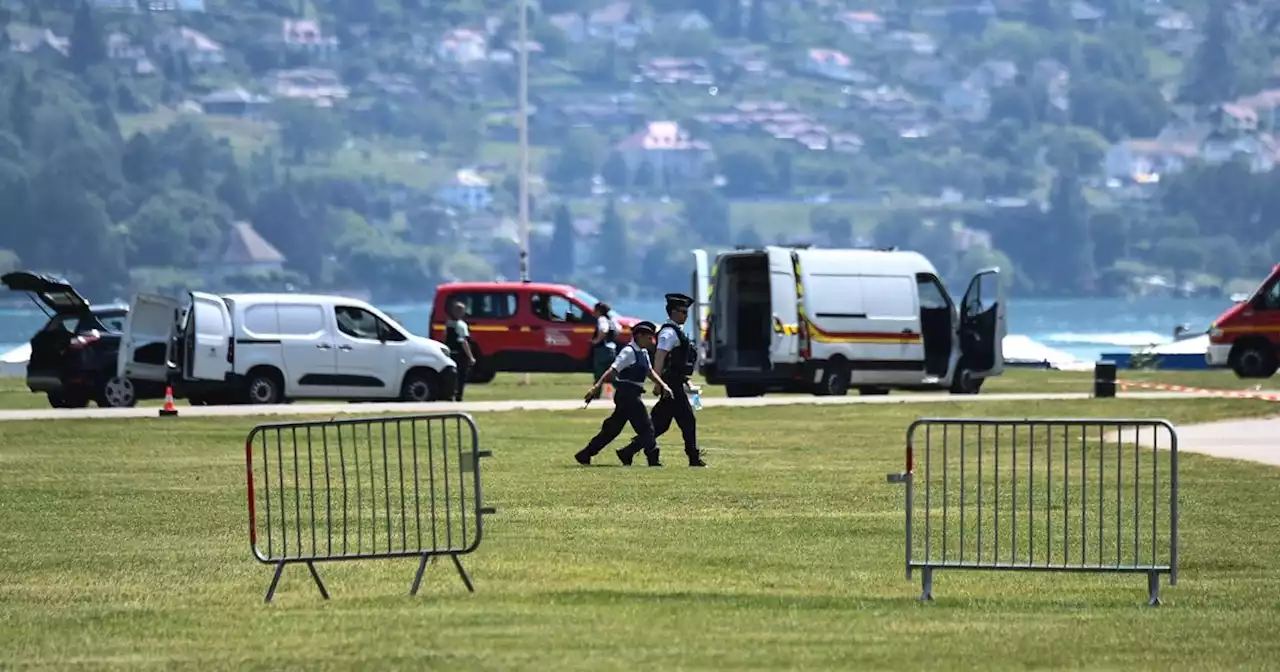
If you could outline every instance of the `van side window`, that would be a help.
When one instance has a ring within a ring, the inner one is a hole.
[[[405,341],[405,337],[399,332],[370,312],[362,308],[347,306],[335,306],[335,316],[339,330],[343,333],[353,338],[368,340]]]
[[[585,312],[576,304],[563,295],[546,293],[536,293],[531,296],[531,309],[535,316],[545,321],[556,322],[569,322],[584,323],[590,321]]]
[[[515,293],[491,292],[463,292],[450,295],[444,303],[446,311],[454,302],[461,302],[467,308],[467,318],[472,319],[506,319],[514,316],[517,309],[517,299]]]
[[[278,333],[282,335],[297,336],[306,336],[318,333],[324,330],[323,308],[316,305],[302,305],[278,304],[277,308],[278,322]]]
[[[276,306],[271,304],[250,305],[244,313],[243,322],[243,327],[247,333],[258,335],[274,335],[280,332],[277,321]]]
[[[943,289],[936,278],[925,275],[917,275],[917,287],[921,309],[948,309],[950,304]]]
[[[1263,293],[1261,297],[1261,309],[1268,310],[1280,310],[1280,279],[1272,284],[1270,288]]]

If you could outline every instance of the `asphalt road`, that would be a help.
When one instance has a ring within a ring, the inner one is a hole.
[[[572,400],[527,400],[515,401],[409,403],[308,403],[273,405],[178,406],[180,417],[237,417],[439,412],[443,411],[488,412],[540,410],[553,411],[581,410],[583,402]],[[703,400],[704,408],[802,405],[893,404],[918,404],[956,402],[1032,401],[1049,400],[1082,400],[1091,398],[1088,393],[1018,393],[963,396],[940,393],[923,393],[873,396],[820,397],[797,395],[744,398],[712,398]],[[159,409],[152,407],[121,409],[107,409],[92,407],[83,409],[44,409],[0,410],[0,421],[60,419],[114,419],[156,417]],[[1117,395],[1123,398],[1152,400],[1194,397],[1199,395],[1177,392],[1130,392]],[[589,407],[593,412],[611,408],[610,401],[595,401]]]

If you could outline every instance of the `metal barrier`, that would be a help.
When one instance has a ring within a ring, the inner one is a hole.
[[[285,565],[305,562],[324,600],[330,597],[315,567],[315,562],[407,557],[421,558],[409,594],[416,595],[429,560],[434,556],[448,555],[469,592],[475,589],[458,556],[476,551],[482,540],[483,516],[497,511],[482,505],[480,459],[493,454],[480,450],[478,430],[472,417],[462,412],[407,416],[264,424],[253,428],[245,440],[245,452],[250,544],[256,560],[276,567],[264,601],[271,602]]]
[[[1178,536],[1178,436],[1175,427],[1165,420],[1114,419],[929,419],[916,420],[907,431],[906,472],[889,475],[889,481],[905,484],[906,576],[909,581],[915,568],[922,571],[922,600],[933,600],[933,571],[944,569],[1121,573],[1147,574],[1149,606],[1159,605],[1159,575],[1168,573],[1171,585],[1177,584]],[[917,458],[923,461],[923,474],[917,467]]]

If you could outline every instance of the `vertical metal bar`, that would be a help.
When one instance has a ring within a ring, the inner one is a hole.
[[[1000,427],[996,427],[994,435],[994,450],[995,454],[994,467],[995,471],[994,516],[993,533],[995,537],[995,541],[993,555],[993,562],[998,564],[999,558],[1000,527],[999,522],[1000,502],[999,489],[1002,478],[999,465],[1000,447],[999,437],[1000,435]]]
[[[368,459],[367,469],[369,473],[370,477],[371,513],[371,551],[376,553],[378,546],[376,540],[377,525],[376,518],[377,501],[376,492],[376,471],[374,459],[373,444],[371,430],[372,425],[369,423],[363,423],[366,430],[366,439]]]
[[[948,500],[949,480],[949,425],[943,424],[943,498],[943,511],[942,554],[942,561],[945,562],[947,557],[948,547],[949,499]]]
[[[285,485],[283,469],[282,428],[276,427],[277,445],[277,467],[279,482],[279,491],[280,507],[279,512],[282,529],[281,533],[282,543],[282,557],[288,557],[287,510],[285,500]]]
[[[462,416],[455,417],[456,443],[459,447],[458,473],[460,498],[459,503],[462,538],[462,548],[466,547],[468,543],[468,534],[466,522],[466,489],[465,462],[462,451],[463,442],[462,437]],[[479,468],[473,455],[471,462],[474,468]],[[475,446],[472,444],[472,452],[475,453]]]
[[[295,484],[294,498],[295,502],[295,539],[297,543],[296,552],[300,557],[302,553],[301,528],[300,505],[300,498],[299,459],[297,443],[297,430],[294,426],[291,430],[293,453],[293,460],[294,468],[293,472]]]
[[[268,542],[268,558],[274,559],[274,548],[271,517],[270,479],[270,475],[268,459],[268,443],[266,431],[260,432],[262,446],[263,464],[263,472],[264,500],[266,503],[266,530]]]
[[[1157,502],[1159,481],[1158,476],[1159,449],[1158,442],[1158,426],[1152,425],[1153,436],[1152,453],[1152,472],[1153,480],[1152,485],[1151,538],[1151,566],[1157,566],[1157,525],[1158,509]]]
[[[419,424],[415,418],[411,423],[412,458],[413,462],[415,506],[416,550],[422,550],[422,544],[420,498],[420,475],[418,455],[417,424]]]
[[[1134,534],[1133,563],[1135,566],[1139,564],[1140,531],[1139,498],[1140,498],[1139,487],[1140,455],[1139,445],[1140,441],[1140,426],[1134,425],[1134,469],[1133,528]]]
[[[1020,505],[1017,491],[1019,478],[1018,465],[1018,454],[1019,450],[1018,435],[1019,426],[1015,424],[1012,429],[1011,438],[1011,452],[1013,463],[1013,477],[1012,481],[1013,493],[1011,511],[1011,529],[1010,564],[1015,564],[1018,556],[1018,531],[1017,512]]]
[[[1087,443],[1086,439],[1087,431],[1087,426],[1081,426],[1081,440],[1080,444],[1081,450],[1081,464],[1082,468],[1081,479],[1081,526],[1080,530],[1081,538],[1081,544],[1080,563],[1083,567],[1086,561],[1087,547],[1086,535],[1087,531],[1087,513],[1086,509],[1087,497]]]
[[[387,535],[386,545],[388,554],[392,551],[392,539],[393,531],[391,519],[391,515],[389,465],[389,459],[387,443],[387,435],[386,428],[388,424],[384,421],[379,423],[380,429],[383,461],[384,483],[385,520]]]
[[[931,551],[931,521],[932,517],[931,500],[932,481],[931,476],[931,424],[925,424],[926,433],[925,448],[925,556],[926,562],[931,562],[933,558]]]
[[[325,489],[326,507],[326,527],[327,549],[326,554],[331,556],[333,555],[332,542],[332,502],[331,471],[329,453],[327,442],[327,426],[321,426],[322,442],[324,457]]]
[[[428,466],[430,493],[430,498],[432,545],[432,551],[439,551],[436,513],[437,509],[436,504],[436,495],[434,461],[434,445],[433,418],[426,418],[426,431],[428,438]]]
[[[357,428],[354,424],[349,427],[351,427],[353,454],[355,465],[356,488],[357,500],[357,540],[356,553],[359,554],[363,552],[363,485],[360,474],[360,453],[357,433]]]
[[[1123,425],[1117,423],[1116,428],[1117,443],[1116,448],[1116,496],[1117,500],[1116,519],[1116,567],[1120,566],[1122,559],[1122,540],[1123,536],[1122,525],[1123,496],[1122,491],[1122,464],[1123,442]]]
[[[1101,567],[1103,563],[1104,543],[1104,505],[1103,498],[1105,486],[1104,458],[1106,445],[1105,434],[1105,427],[1099,423],[1098,471],[1097,472],[1099,480],[1098,493],[1098,566]]]
[[[1045,424],[1046,444],[1045,468],[1046,480],[1046,492],[1045,496],[1046,514],[1045,528],[1046,538],[1046,565],[1051,565],[1053,560],[1052,553],[1053,529],[1052,512],[1052,493],[1053,477],[1052,472],[1053,464],[1052,449],[1053,445],[1052,426]]]
[[[316,536],[314,476],[314,460],[312,442],[312,428],[309,424],[306,428],[309,481],[310,521],[312,549],[311,554],[314,558],[317,549]]]
[[[1178,567],[1178,546],[1179,484],[1178,455],[1179,449],[1177,431],[1169,427],[1170,434],[1170,568],[1170,585],[1177,585]]]
[[[1070,511],[1069,494],[1070,490],[1069,483],[1070,457],[1069,453],[1071,425],[1063,424],[1063,437],[1064,441],[1063,450],[1064,479],[1063,494],[1064,500],[1063,523],[1063,566],[1069,564],[1070,555],[1069,548],[1069,519]]]
[[[965,559],[965,516],[967,505],[966,471],[965,467],[966,459],[966,453],[965,424],[961,422],[960,427],[960,499],[959,507],[960,511],[959,554],[958,562],[963,563]]]
[[[407,541],[407,520],[404,471],[402,427],[402,421],[397,418],[396,423],[397,435],[396,439],[397,449],[397,459],[399,471],[400,491],[400,506],[402,537],[402,550],[406,550],[408,546]]]
[[[1034,513],[1035,499],[1034,487],[1035,483],[1035,424],[1029,424],[1029,483],[1028,487],[1029,493],[1028,497],[1029,507],[1027,514],[1029,525],[1028,539],[1029,543],[1029,565],[1035,565],[1035,523],[1036,517]]]
[[[442,448],[443,466],[442,473],[444,477],[444,492],[446,532],[446,542],[450,550],[453,550],[452,537],[452,504],[450,491],[449,466],[449,451],[447,427],[443,421],[440,423],[442,439]]]
[[[983,508],[982,491],[985,485],[983,478],[983,425],[977,425],[978,437],[977,444],[978,464],[977,515],[978,515],[977,538],[977,562],[981,565],[983,552],[982,536],[983,528]],[[997,425],[997,433],[999,428]]]
[[[338,441],[338,448],[343,496],[342,552],[345,556],[348,551],[348,539],[349,535],[348,520],[348,496],[347,473],[343,440],[342,425],[336,426],[336,434]]]

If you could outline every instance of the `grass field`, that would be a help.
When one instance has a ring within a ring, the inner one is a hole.
[[[1179,586],[1165,589],[1166,608],[1148,610],[1141,577],[940,573],[935,604],[921,605],[902,574],[902,491],[883,477],[902,468],[902,431],[921,409],[900,407],[706,409],[698,417],[710,469],[684,469],[670,449],[667,469],[578,468],[569,458],[598,426],[600,412],[477,414],[484,446],[497,454],[484,462],[486,503],[499,507],[478,553],[464,558],[478,590],[469,595],[447,565],[433,564],[417,599],[406,595],[416,561],[398,560],[319,565],[334,599],[323,603],[301,567],[288,568],[272,606],[260,603],[272,570],[253,561],[247,544],[242,440],[254,419],[0,422],[0,544],[0,660],[15,667],[89,668],[526,669],[902,669],[1066,667],[1163,670],[1269,666],[1280,652],[1280,613],[1273,598],[1280,584],[1279,470],[1185,454],[1182,460],[1182,569]],[[1163,416],[1182,423],[1270,412],[1270,404],[1216,399],[1142,402],[1122,400],[929,406],[928,414],[1007,416]]]
[[[470,401],[572,399],[581,398],[592,381],[588,374],[530,374],[530,384],[524,385],[524,374],[498,374],[491,384],[468,386],[465,397]],[[1092,391],[1092,372],[1082,372],[1008,369],[1002,376],[988,380],[983,386],[983,393],[1087,393]],[[1120,380],[1228,390],[1278,389],[1280,384],[1273,380],[1263,381],[1243,380],[1226,371],[1180,372],[1120,371]],[[46,397],[29,392],[23,380],[14,378],[0,378],[0,409],[48,408]],[[724,387],[704,385],[702,394],[707,397],[724,397]],[[893,395],[912,394],[894,391]],[[159,405],[153,401],[142,405]]]

